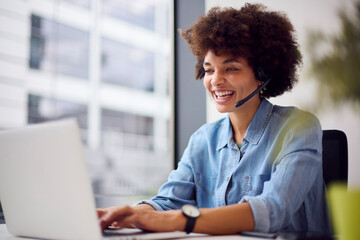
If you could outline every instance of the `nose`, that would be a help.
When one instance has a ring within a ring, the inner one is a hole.
[[[214,86],[218,86],[224,83],[225,82],[225,78],[224,77],[220,72],[216,71],[215,71],[212,76],[211,83]]]

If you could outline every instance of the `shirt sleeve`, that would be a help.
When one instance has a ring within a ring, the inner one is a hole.
[[[138,204],[146,203],[152,206],[157,210],[162,211],[164,210],[179,209],[185,204],[196,205],[195,194],[195,188],[194,177],[192,169],[190,162],[191,153],[191,147],[193,143],[193,136],[189,142],[188,146],[185,150],[177,169],[171,172],[166,183],[162,185],[158,192],[157,196],[156,196],[149,200],[142,201]]]
[[[281,151],[275,159],[273,165],[273,172],[270,181],[264,183],[264,188],[262,194],[258,196],[245,196],[239,202],[248,202],[252,209],[255,222],[255,226],[254,231],[263,232],[276,232],[286,228],[291,222],[292,216],[298,211],[320,174],[322,175],[322,132],[321,127],[317,119],[311,115],[306,117],[302,116],[296,122],[292,121],[291,124],[287,124],[281,129],[280,134],[284,137],[275,144],[281,147]]]

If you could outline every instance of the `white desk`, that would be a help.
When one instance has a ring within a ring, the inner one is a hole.
[[[267,238],[261,238],[249,237],[237,235],[231,235],[223,236],[225,235],[219,236],[195,236],[190,234],[190,236],[185,238],[181,238],[181,239],[192,240],[208,240],[206,239],[217,240],[215,239],[222,240],[270,240]],[[13,236],[8,232],[5,224],[0,224],[0,240],[30,240],[30,238],[26,238],[18,237]]]

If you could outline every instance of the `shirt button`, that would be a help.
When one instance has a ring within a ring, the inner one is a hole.
[[[246,154],[244,153],[246,152],[242,152],[242,155]]]

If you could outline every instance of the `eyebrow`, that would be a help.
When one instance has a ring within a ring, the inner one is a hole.
[[[241,62],[234,58],[232,58],[230,59],[225,60],[221,63],[224,64],[233,63],[234,62],[241,63]],[[206,66],[210,66],[212,65],[208,62],[204,62],[203,65]]]

